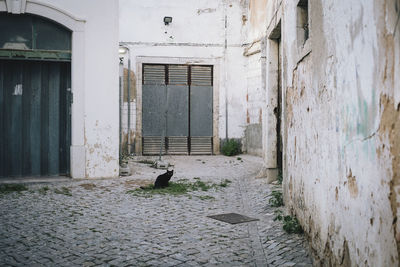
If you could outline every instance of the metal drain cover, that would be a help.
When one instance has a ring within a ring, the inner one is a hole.
[[[248,217],[240,214],[234,213],[225,213],[227,214],[212,215],[207,217],[217,220],[232,224],[236,224],[254,221],[258,221],[259,219]]]

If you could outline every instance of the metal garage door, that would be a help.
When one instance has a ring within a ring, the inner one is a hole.
[[[8,60],[0,60],[0,177],[31,176],[48,176],[69,174],[70,127],[70,106],[71,100],[70,89],[70,63],[63,62],[30,61]]]
[[[190,104],[190,131],[191,135],[190,140],[190,148],[191,154],[212,154],[212,134],[213,120],[212,115],[213,111],[212,70],[209,66],[192,66],[191,71]]]
[[[213,101],[212,94],[212,66],[165,65],[159,64],[143,64],[143,104],[142,108],[143,134],[143,154],[152,155],[159,154],[161,145],[163,153],[174,154],[212,154],[212,105]]]

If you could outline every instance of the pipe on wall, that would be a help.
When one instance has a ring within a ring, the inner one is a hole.
[[[127,118],[127,129],[128,133],[127,148],[128,155],[132,154],[131,153],[131,96],[130,83],[131,63],[131,57],[130,50],[128,46],[122,45],[120,42],[120,48],[128,52],[128,64],[127,85],[127,107],[128,111]],[[122,107],[123,101],[123,93],[122,93],[120,106]],[[122,116],[122,112],[120,112],[120,125],[122,125],[122,121],[121,116]],[[120,135],[121,141],[119,142],[122,142],[122,138]],[[125,54],[125,51],[121,53]],[[122,70],[122,76],[124,72]]]

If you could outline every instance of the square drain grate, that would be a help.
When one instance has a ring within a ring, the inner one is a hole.
[[[227,214],[212,215],[207,217],[224,222],[232,224],[236,224],[249,222],[254,221],[258,221],[259,219],[248,217],[240,214],[234,213],[225,213]]]

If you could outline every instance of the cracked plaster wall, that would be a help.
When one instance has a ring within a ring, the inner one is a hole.
[[[400,70],[400,27],[395,28],[400,8],[400,0],[374,1],[328,1],[309,1],[310,37],[304,47],[299,47],[296,38],[296,1],[284,1],[282,25],[284,109],[284,194],[286,204],[298,217],[308,236],[317,259],[316,265],[333,266],[397,266],[399,262],[400,223],[398,219],[400,202],[399,142],[400,122],[399,92]]]

